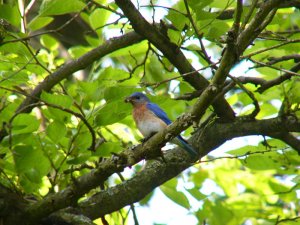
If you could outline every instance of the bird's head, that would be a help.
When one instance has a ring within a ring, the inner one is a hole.
[[[126,104],[127,103],[131,103],[133,105],[139,104],[143,104],[149,102],[150,102],[149,98],[144,94],[140,92],[136,92],[134,93],[125,99]]]

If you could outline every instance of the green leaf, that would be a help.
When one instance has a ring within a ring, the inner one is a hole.
[[[59,15],[75,12],[77,12],[81,10],[85,7],[85,4],[82,2],[78,0],[44,0],[42,3],[42,4],[39,11],[40,16]]]
[[[202,9],[213,2],[213,0],[200,0],[202,1],[196,0],[192,0],[188,1],[188,3],[189,5],[196,14],[196,16],[197,20],[206,19],[206,20],[209,19],[214,18],[217,16],[212,13],[204,10]]]
[[[49,35],[43,35],[40,40],[42,45],[46,48],[51,50],[53,51],[58,48],[59,43],[58,42],[56,39]]]
[[[179,205],[189,210],[190,208],[190,204],[186,196],[181,192],[176,190],[177,183],[176,179],[173,179],[160,186],[160,190],[170,199]]]
[[[300,183],[300,175],[298,175],[292,179],[292,182],[296,183]]]
[[[104,93],[104,97],[107,102],[122,100],[126,100],[124,99],[133,93],[138,90],[140,91],[142,90],[136,89],[138,88],[119,86],[112,86],[114,87],[109,87],[105,88]]]
[[[100,82],[105,82],[102,84],[106,84],[106,86],[115,86],[119,80],[120,80],[124,79],[129,78],[129,73],[123,70],[111,67],[107,67],[107,68],[100,72],[98,80]]]
[[[30,22],[28,25],[28,28],[32,30],[30,31],[34,31],[42,28],[46,26],[53,21],[53,18],[51,17],[42,17],[38,16],[36,17],[32,20]]]
[[[104,26],[109,15],[108,11],[104,9],[102,9],[98,8],[94,10],[89,17],[89,21],[93,29],[97,29]]]
[[[115,56],[116,58],[123,57],[129,57],[133,55],[135,56],[138,55],[142,55],[147,51],[148,45],[146,41],[142,41],[142,42],[135,44],[136,45],[126,47],[113,52],[113,53],[110,54],[110,57],[114,58]]]
[[[41,95],[41,99],[48,103],[55,104],[53,105],[61,106],[63,108],[70,108],[73,102],[72,98],[68,96],[65,95],[51,94],[43,91]]]
[[[91,146],[92,142],[92,137],[90,132],[88,131],[82,131],[84,132],[80,132],[77,136],[74,142],[74,145],[76,149],[74,150],[78,150],[78,151],[87,149]]]
[[[241,160],[244,166],[245,166],[251,169],[258,170],[264,170],[277,169],[278,167],[278,165],[269,157],[271,156],[261,155],[251,155],[247,157],[246,160]]]
[[[12,125],[12,133],[15,134],[20,134],[31,133],[35,131],[39,128],[40,123],[35,116],[34,116],[27,114],[20,114],[13,120]]]
[[[51,123],[47,126],[46,132],[49,137],[53,142],[57,143],[66,135],[67,131],[66,127],[64,123],[57,121],[55,121]]]
[[[19,103],[15,102],[10,102],[7,106],[3,107],[2,105],[1,109],[2,109],[0,113],[0,124],[3,124],[3,122],[9,122],[9,121],[14,114],[18,107]]]
[[[170,22],[171,20],[172,25],[173,25],[180,31],[182,31],[183,30],[185,26],[189,24],[189,21],[187,17],[177,12],[170,10],[167,16],[166,17]],[[184,10],[185,12],[185,9]]]
[[[38,183],[37,184],[41,182],[41,176],[38,170],[34,168],[30,168],[30,169],[25,171],[24,174],[29,180],[30,181],[34,183]]]
[[[8,4],[3,4],[3,1],[0,5],[0,12],[1,18],[6,20],[11,24],[17,27],[19,26],[21,19],[20,21],[19,14],[18,5],[16,4],[12,5]]]
[[[18,42],[14,43],[8,43],[4,45],[0,46],[1,55],[2,54],[7,54],[11,60],[15,63],[21,63],[28,62],[32,57],[31,53],[28,50],[24,45]]]
[[[191,8],[195,11],[200,10],[198,9],[202,9],[213,2],[213,0],[200,0],[202,1],[196,0],[189,0],[188,3]]]
[[[228,154],[230,154],[236,156],[244,155],[244,154],[248,153],[257,149],[257,146],[247,145],[249,146],[243,146],[243,147],[228,151],[225,152]]]
[[[93,101],[97,102],[101,100],[103,97],[103,91],[101,88],[100,84],[97,82],[85,82],[81,81],[83,82],[78,82],[79,90],[80,94],[82,94],[88,102],[89,101]]]
[[[270,186],[274,192],[275,193],[282,193],[286,192],[284,193],[292,192],[291,189],[292,188],[288,186],[280,183],[274,180],[270,180],[269,183]]]
[[[214,216],[211,222],[211,224],[218,225],[230,224],[231,219],[233,218],[232,215],[232,211],[226,207],[226,205],[221,201],[216,201],[216,202],[211,208],[211,212],[212,210],[213,215],[217,215],[218,216]]]
[[[19,145],[14,148],[14,155],[13,153],[15,163],[16,171],[20,174],[25,174],[28,179],[32,182],[37,183],[41,182],[41,178],[47,174],[50,168],[50,164],[48,160],[44,155],[40,148],[34,148],[33,146],[25,145]]]
[[[269,103],[265,103],[260,106],[260,111],[256,118],[258,119],[262,119],[273,115],[276,115],[278,112],[277,108],[273,105]]]
[[[70,119],[71,118],[71,114],[61,110],[62,109],[52,108],[54,107],[49,107],[48,109],[43,111],[47,117],[48,117],[52,119],[57,120],[63,123],[67,123]]]
[[[182,36],[181,38],[181,34],[180,32],[169,29],[168,32],[168,36],[173,43],[178,44],[181,42]]]
[[[299,94],[300,86],[300,79],[294,79],[294,83],[293,81],[292,87],[288,94],[289,96],[289,100],[290,98],[291,103],[298,103],[299,105],[300,101],[300,92]]]
[[[95,119],[96,125],[101,126],[112,124],[117,122],[129,115],[131,111],[131,107],[129,104],[125,103],[123,99],[122,99],[118,101],[114,101],[106,104],[99,110],[98,110],[96,114],[97,114]]]
[[[195,198],[199,201],[204,199],[208,197],[207,196],[203,194],[196,188],[193,188],[186,190]]]
[[[87,52],[91,50],[91,48],[90,47],[80,46],[75,46],[70,48],[69,47],[68,51],[72,57],[73,58],[78,58],[83,55],[87,53]]]
[[[229,25],[226,22],[222,21],[214,21],[209,27],[208,31],[205,35],[207,38],[212,39],[218,39],[230,29]]]

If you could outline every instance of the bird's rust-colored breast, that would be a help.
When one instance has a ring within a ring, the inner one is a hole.
[[[141,120],[147,119],[144,117],[147,117],[147,112],[149,111],[146,106],[146,104],[138,104],[136,105],[135,105],[132,113],[133,115],[133,117],[137,125]]]

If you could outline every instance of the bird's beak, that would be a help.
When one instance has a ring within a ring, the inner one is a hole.
[[[132,98],[130,97],[126,97],[128,98],[125,98],[124,102],[127,103],[132,102]]]

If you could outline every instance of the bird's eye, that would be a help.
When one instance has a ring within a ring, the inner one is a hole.
[[[136,96],[136,99],[139,100],[140,98],[140,96]]]

